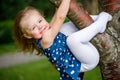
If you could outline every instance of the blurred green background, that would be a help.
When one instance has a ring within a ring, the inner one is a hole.
[[[47,20],[50,20],[51,19],[51,15],[52,17],[55,10],[54,6],[48,1],[50,0],[44,0],[44,3],[43,0],[0,0],[0,54],[3,54],[7,52],[14,51],[14,47],[16,47],[10,44],[14,44],[13,36],[11,35],[13,35],[13,31],[11,30],[13,30],[14,22],[15,17],[18,11],[22,9],[26,6],[33,6],[41,10],[44,14]],[[7,48],[6,46],[7,43]]]
[[[16,0],[0,0],[0,55],[9,54],[11,54],[17,52],[19,49],[15,46],[13,36],[13,32],[14,20],[16,15],[18,11],[22,9],[26,6],[33,6],[43,11],[44,15],[48,21],[50,20],[54,13],[55,9],[55,8],[49,1],[49,0]],[[59,74],[48,61],[46,58],[45,59],[34,61],[27,63],[21,64],[14,66],[13,66],[6,68],[0,68],[0,80],[59,80]],[[100,71],[99,67],[97,67],[93,70],[85,73],[85,77],[84,80],[102,80],[101,77]]]

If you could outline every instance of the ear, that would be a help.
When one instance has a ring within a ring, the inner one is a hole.
[[[31,39],[32,37],[27,35],[27,34],[22,35],[26,38]]]

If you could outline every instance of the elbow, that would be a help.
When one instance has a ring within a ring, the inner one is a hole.
[[[64,20],[66,16],[60,16],[59,18],[60,20]]]
[[[65,16],[59,16],[59,18],[58,16],[56,20],[58,21],[62,21],[62,23],[65,19]]]
[[[56,17],[57,21],[58,20],[64,21],[66,17],[66,15],[64,14],[58,14]]]

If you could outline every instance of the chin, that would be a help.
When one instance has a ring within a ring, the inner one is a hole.
[[[37,36],[37,37],[34,38],[36,39],[41,39],[42,37],[41,36]]]

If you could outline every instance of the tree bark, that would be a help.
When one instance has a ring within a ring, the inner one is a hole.
[[[101,48],[99,48],[101,55],[100,66],[103,77],[104,80],[120,80],[120,0],[99,0],[101,8],[100,9],[101,11],[105,11],[111,14],[112,14],[113,18],[111,22],[109,22],[108,26],[106,27],[108,27],[105,33],[101,35],[101,40],[99,39],[98,43],[96,40],[97,45],[98,44],[97,46]],[[101,43],[101,46],[99,46],[99,43]]]
[[[102,11],[106,11],[110,13],[113,17],[112,21],[108,23],[108,24],[107,28],[108,27],[105,32],[105,33],[97,35],[92,41],[92,42],[98,49],[100,53],[100,66],[103,77],[104,80],[120,80],[120,0],[101,0],[98,2],[103,3],[99,6],[104,5],[99,9]],[[92,23],[93,23],[93,20],[92,19],[84,9],[80,6],[78,6],[78,4],[75,0],[71,0],[70,10],[69,11],[68,16],[73,23],[80,29],[88,26]],[[61,0],[50,0],[50,1],[55,4],[53,5],[59,6]]]
[[[107,27],[108,27],[105,33],[101,35],[99,35],[94,39],[93,40],[93,44],[94,42],[95,46],[97,46],[100,52],[101,59],[100,60],[100,66],[103,77],[104,80],[120,80],[120,54],[119,55],[120,51],[120,0],[99,0],[99,11],[102,12],[100,11],[105,11],[111,14],[112,14],[113,18],[114,19],[110,22],[109,23]],[[83,6],[85,6],[86,10],[89,10],[89,13],[95,14],[97,13],[92,13],[94,12],[90,9],[94,9],[97,10],[95,6],[95,8],[92,6],[91,5],[94,0],[90,1],[85,0]],[[87,9],[90,5],[91,7],[92,8]]]
[[[79,5],[76,1],[77,0],[71,0],[69,11],[67,16],[68,16],[69,19],[80,29],[90,25],[93,21],[91,17],[89,15],[87,11],[82,8],[83,7]],[[61,1],[62,0],[49,0],[51,3],[57,7],[60,5]]]
[[[98,0],[81,0],[81,1],[83,5],[82,4],[83,7],[89,14],[94,15],[98,14],[99,12],[98,4]]]

